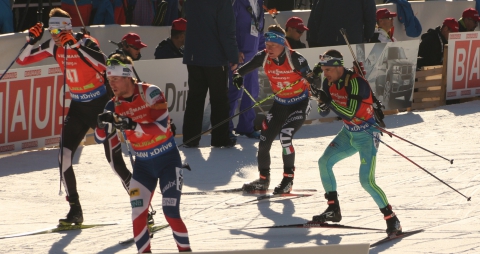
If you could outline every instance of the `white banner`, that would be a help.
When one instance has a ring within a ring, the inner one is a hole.
[[[453,99],[474,97],[480,95],[480,32],[465,32],[461,33],[450,33],[449,37],[447,73],[447,77],[446,100]]]

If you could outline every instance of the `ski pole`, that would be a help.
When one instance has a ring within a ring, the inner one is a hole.
[[[269,9],[264,5],[263,4],[263,9],[270,14],[272,18],[276,24],[277,26],[281,28],[281,26],[276,19],[276,16],[278,12],[277,12],[276,8],[270,9]],[[285,42],[289,49],[290,48],[292,47],[289,44],[288,40],[285,40]]]
[[[127,137],[125,131],[119,131],[121,132],[125,142],[130,159],[132,167],[132,172],[134,167],[134,162],[133,155],[130,149],[129,142]],[[150,213],[152,216],[156,214],[156,210],[154,210],[150,202],[149,206],[151,211]],[[116,114],[113,114],[115,122],[118,122],[118,118]],[[117,98],[116,102],[118,101],[118,97],[115,98]],[[152,218],[153,220],[153,217]]]
[[[11,63],[0,77],[0,80],[2,80],[2,79],[7,73],[9,69],[10,69],[17,59],[23,52],[27,46],[28,45],[28,41],[21,49],[19,53]]]
[[[349,49],[354,60],[354,64],[359,71],[361,76],[367,83],[370,86],[366,78],[353,50],[348,40],[346,33],[346,29],[342,28],[341,27],[340,31]],[[386,107],[385,106],[381,104],[381,103],[376,97],[372,90],[372,97],[373,101],[376,105],[376,110],[374,110],[375,116],[375,118],[379,121],[379,125],[382,127],[386,127],[386,125],[383,120],[383,111],[382,113],[381,109]],[[378,116],[377,110],[378,110],[380,110],[382,116]],[[371,86],[370,89],[371,91]]]
[[[380,142],[385,145],[392,150],[407,160],[433,177],[453,190],[459,194],[467,199],[467,201],[471,201],[471,197],[468,197],[463,194],[433,174],[424,168],[419,165],[409,158],[390,146],[379,138],[375,136],[366,130],[365,129],[361,129],[365,132]],[[351,121],[351,123],[360,128],[358,125]]]
[[[244,91],[250,98],[256,105],[257,103],[257,102],[254,97],[250,94],[246,88],[244,87],[243,91],[244,89]],[[266,112],[264,111],[260,105],[257,105],[257,106],[266,117]]]
[[[65,94],[66,92],[66,80],[67,74],[66,76],[67,68],[67,45],[65,45],[64,48],[64,71],[63,76],[64,74],[63,91],[62,114],[62,127],[61,131],[60,148],[60,184],[59,195],[62,195],[61,185],[63,178],[63,162],[64,146],[63,142],[64,134],[65,108],[66,98]]]
[[[83,27],[82,32],[85,34],[89,34],[87,35],[91,34],[86,30],[86,27],[83,21],[83,19],[79,10],[76,0],[73,0],[77,11],[79,17],[82,25]]]
[[[381,127],[376,124],[373,125],[373,126],[382,132],[390,136],[391,137],[393,136],[399,138],[399,139],[404,141],[421,149],[437,156],[450,162],[452,165],[454,160],[452,158],[451,160],[440,155],[425,148],[412,142],[401,137]],[[362,119],[356,118],[357,119],[363,121]]]
[[[287,89],[295,85],[303,79],[303,77],[286,86],[281,89],[276,93],[272,94],[265,98],[257,102],[251,106],[224,120],[220,122],[206,131],[204,131],[188,140],[177,146],[177,147],[181,147],[188,143],[192,141],[215,128],[216,128],[225,123],[237,116],[244,113],[252,108],[261,104],[277,95]]]

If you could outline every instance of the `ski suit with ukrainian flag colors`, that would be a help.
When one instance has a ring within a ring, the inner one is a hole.
[[[188,233],[179,211],[181,192],[183,184],[183,172],[181,158],[171,130],[167,104],[163,92],[156,86],[143,83],[137,83],[133,97],[127,98],[114,98],[107,103],[104,111],[110,111],[122,116],[128,117],[137,123],[135,130],[126,130],[125,135],[130,142],[135,154],[135,159],[133,175],[130,185],[130,200],[132,208],[133,232],[138,251],[141,253],[150,251],[150,238],[147,223],[148,209],[158,181],[162,195],[162,207],[164,215],[173,232],[173,236],[179,251],[190,250]],[[96,138],[99,142],[108,130],[108,126],[103,129],[96,128]]]
[[[388,204],[387,197],[380,187],[375,183],[375,176],[376,156],[379,144],[380,134],[378,130],[373,126],[375,124],[374,113],[372,105],[373,101],[371,88],[366,81],[355,73],[345,69],[343,76],[335,83],[330,83],[326,78],[323,82],[322,89],[332,99],[328,106],[339,116],[343,119],[344,125],[337,135],[329,145],[320,158],[318,162],[322,183],[326,193],[338,190],[333,170],[333,166],[338,162],[358,152],[360,156],[360,162],[359,175],[361,185],[373,198],[379,208],[385,208]],[[330,112],[322,112],[322,115],[326,115]]]
[[[309,97],[309,88],[310,84],[307,80],[307,76],[311,71],[305,58],[297,52],[286,47],[284,51],[277,59],[270,58],[264,49],[259,52],[247,63],[238,69],[238,73],[243,76],[253,70],[259,67],[263,67],[269,80],[272,91],[276,95],[272,106],[262,124],[262,127],[257,158],[258,162],[258,167],[261,176],[269,176],[271,160],[270,155],[270,150],[273,142],[278,135],[283,151],[282,156],[284,167],[284,176],[293,178],[295,167],[295,152],[293,144],[293,139],[294,135],[302,126],[310,110]],[[284,87],[289,87],[282,91]]]
[[[27,65],[52,57],[56,60],[62,72],[66,74],[66,80],[71,98],[69,109],[64,122],[61,140],[63,149],[63,158],[61,163],[59,158],[59,165],[61,164],[62,180],[67,194],[67,199],[78,199],[77,185],[74,171],[72,165],[72,160],[76,150],[90,128],[95,129],[97,124],[97,115],[103,112],[105,105],[111,97],[107,93],[104,77],[100,73],[106,69],[105,62],[105,56],[100,49],[96,40],[92,37],[79,33],[73,36],[78,40],[79,45],[79,49],[72,49],[67,47],[65,59],[65,48],[56,46],[53,39],[49,39],[37,47],[28,45],[16,61],[19,65]],[[105,155],[111,167],[121,180],[124,188],[128,191],[129,186],[132,175],[126,166],[123,157],[119,140],[115,132],[111,132],[103,141]],[[65,61],[67,68],[65,69]],[[60,86],[63,84],[56,84]]]

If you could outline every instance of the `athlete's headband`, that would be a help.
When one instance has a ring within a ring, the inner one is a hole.
[[[72,28],[71,20],[70,18],[62,17],[51,17],[49,20],[49,30],[56,29],[67,30],[71,30]]]
[[[337,58],[327,55],[319,55],[320,61],[321,66],[331,66],[338,67],[343,66],[343,58]]]
[[[107,77],[114,76],[129,77],[133,77],[132,65],[130,64],[123,64],[123,63],[116,59],[108,59],[107,62]]]
[[[282,45],[286,45],[285,44],[286,39],[284,34],[274,31],[269,31],[264,34],[265,40],[267,42],[272,42],[277,43]]]

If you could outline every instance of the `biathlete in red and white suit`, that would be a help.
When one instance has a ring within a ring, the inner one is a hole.
[[[265,39],[266,49],[257,53],[250,61],[238,69],[238,74],[234,75],[234,84],[240,89],[243,83],[243,76],[249,72],[259,67],[263,66],[265,72],[269,79],[272,91],[275,95],[273,104],[262,124],[258,154],[258,169],[260,173],[260,178],[252,182],[244,184],[243,189],[248,192],[255,191],[264,191],[268,189],[270,181],[270,166],[271,162],[270,151],[273,140],[279,135],[279,137],[283,152],[282,156],[284,165],[283,174],[283,178],[280,184],[274,189],[274,193],[290,193],[293,184],[295,165],[295,152],[293,144],[293,136],[302,126],[310,110],[309,95],[309,90],[310,84],[313,80],[310,76],[311,71],[305,58],[297,52],[285,46],[285,33],[283,29],[278,26],[272,25],[265,34]]]
[[[103,112],[104,106],[110,98],[107,94],[104,77],[100,74],[105,70],[105,56],[100,49],[94,38],[86,35],[72,33],[71,19],[68,13],[58,8],[54,8],[50,11],[49,28],[52,37],[34,49],[33,45],[41,39],[44,29],[42,24],[38,23],[29,30],[29,44],[16,61],[19,65],[25,65],[37,62],[50,57],[54,57],[63,73],[65,73],[67,83],[71,97],[70,109],[65,119],[61,139],[63,150],[63,157],[61,165],[62,179],[70,206],[70,210],[66,219],[60,219],[59,223],[69,225],[73,223],[80,225],[83,221],[83,214],[78,195],[75,176],[72,165],[72,159],[82,139],[90,128],[95,129],[98,114]],[[106,158],[114,171],[120,178],[124,187],[127,191],[132,175],[125,165],[121,150],[121,146],[115,131],[105,138],[104,146]],[[67,68],[65,71],[65,47],[67,55],[66,64]]]
[[[150,238],[147,223],[148,208],[158,182],[163,196],[162,201],[162,206],[165,217],[173,231],[173,236],[179,251],[190,251],[188,233],[183,221],[180,216],[179,208],[183,181],[183,172],[181,158],[174,139],[169,122],[168,107],[163,92],[156,86],[143,83],[135,83],[132,77],[132,60],[128,57],[116,53],[107,62],[107,76],[115,97],[106,104],[104,113],[98,116],[99,127],[96,131],[96,139],[101,142],[106,133],[113,131],[112,125],[117,129],[124,131],[134,150],[136,159],[134,165],[133,175],[130,185],[130,200],[132,208],[133,231],[137,248],[140,253],[150,252]]]

